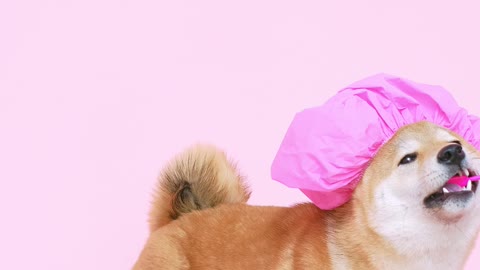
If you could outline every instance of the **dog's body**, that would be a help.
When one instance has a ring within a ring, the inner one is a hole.
[[[202,146],[191,149],[179,157],[165,169],[160,178],[160,183],[152,209],[150,223],[151,235],[134,268],[138,270],[145,269],[333,269],[462,269],[474,243],[480,224],[480,202],[476,193],[477,183],[469,184],[468,190],[446,193],[442,191],[448,180],[456,174],[480,175],[480,153],[456,134],[426,122],[421,122],[403,128],[379,150],[366,170],[350,201],[334,210],[324,211],[311,204],[303,204],[288,208],[282,207],[262,207],[245,205],[250,193],[235,169],[222,153],[211,147]]]

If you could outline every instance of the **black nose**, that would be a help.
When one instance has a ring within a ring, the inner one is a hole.
[[[456,164],[460,165],[461,161],[465,158],[465,154],[463,150],[461,145],[456,144],[452,144],[447,146],[440,150],[437,157],[439,163],[446,164]]]

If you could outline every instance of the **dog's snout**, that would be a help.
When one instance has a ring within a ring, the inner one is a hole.
[[[446,164],[460,164],[460,163],[465,157],[465,153],[463,150],[461,145],[456,144],[452,144],[447,146],[440,150],[437,157],[439,163]]]

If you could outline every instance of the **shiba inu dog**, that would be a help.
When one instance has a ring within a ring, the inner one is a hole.
[[[160,269],[220,269],[224,270],[247,269],[416,269],[462,269],[475,241],[480,224],[480,203],[477,193],[477,182],[468,182],[465,187],[449,183],[451,177],[480,175],[480,154],[475,148],[455,133],[428,122],[419,122],[401,128],[378,151],[364,172],[351,200],[345,204],[333,210],[323,211],[310,202],[289,207],[268,207],[246,205],[250,192],[234,165],[227,159],[224,153],[211,146],[196,146],[175,158],[161,173],[150,217],[150,236],[134,267],[135,270]]]

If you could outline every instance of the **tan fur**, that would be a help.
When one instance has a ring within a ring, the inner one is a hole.
[[[153,232],[181,215],[195,210],[199,210],[213,207],[219,204],[245,202],[249,199],[250,193],[246,185],[242,176],[237,172],[234,164],[227,159],[224,153],[209,145],[198,145],[187,150],[183,153],[175,158],[172,162],[165,167],[160,176],[152,204],[149,221],[150,225],[150,231]]]
[[[473,226],[464,229],[466,239],[459,239],[461,247],[449,251],[447,242],[446,255],[434,253],[430,255],[430,248],[424,240],[406,236],[406,243],[418,245],[418,253],[401,250],[390,237],[399,237],[384,230],[377,217],[385,218],[381,213],[383,205],[378,203],[382,195],[381,191],[385,183],[396,184],[396,175],[404,141],[412,139],[421,146],[415,149],[419,153],[418,162],[412,169],[401,171],[401,175],[412,174],[423,170],[442,147],[451,143],[440,136],[434,136],[441,128],[425,122],[404,127],[387,143],[381,148],[368,167],[350,202],[334,210],[324,211],[309,203],[288,207],[269,207],[251,206],[244,204],[250,194],[241,178],[222,152],[212,147],[204,146],[193,148],[176,158],[161,174],[156,197],[153,203],[150,222],[151,234],[135,266],[134,270],[183,269],[282,269],[428,269],[425,265],[431,266],[428,256],[432,256],[432,261],[445,259],[447,264],[434,269],[460,269],[466,259],[473,244],[480,222],[477,218],[465,225],[462,220],[449,220],[448,212],[443,215],[410,206],[410,212],[398,210],[398,215],[406,215],[414,211],[420,213],[440,229],[439,233],[451,234],[449,224],[456,221],[458,226]],[[460,140],[470,155],[474,155],[473,162],[480,157],[476,150],[457,135],[449,132],[451,136]],[[455,255],[451,260],[456,266],[449,266],[448,251]],[[472,218],[467,212],[462,219]],[[417,181],[412,184],[424,185]],[[475,207],[479,204],[475,198]],[[394,215],[397,210],[392,208]],[[480,171],[480,165],[475,164]]]

